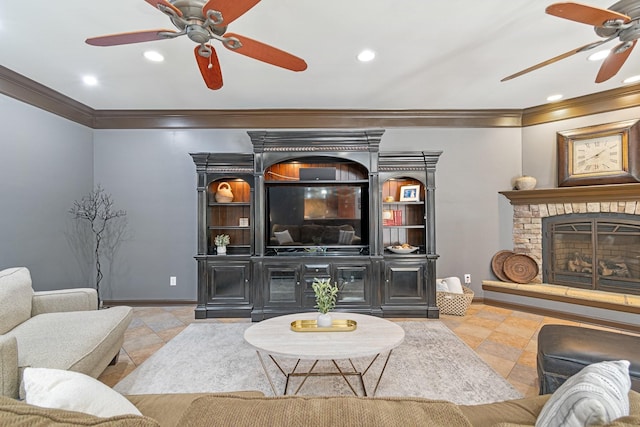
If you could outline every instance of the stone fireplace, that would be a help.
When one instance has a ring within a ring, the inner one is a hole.
[[[640,295],[640,184],[623,184],[501,192],[511,200],[514,209],[513,226],[513,240],[514,252],[528,255],[535,259],[539,268],[539,274],[531,283],[547,283],[601,291]]]

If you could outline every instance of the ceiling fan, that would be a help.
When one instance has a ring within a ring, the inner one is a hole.
[[[184,35],[198,44],[194,50],[196,61],[205,83],[209,89],[216,90],[223,86],[222,73],[215,49],[208,42],[212,39],[220,41],[224,47],[232,51],[276,66],[294,71],[304,71],[308,66],[303,59],[266,44],[238,34],[226,32],[227,26],[257,4],[261,0],[144,0],[167,15],[179,31],[160,29],[131,32],[88,38],[85,43],[96,46],[111,46],[175,38]]]
[[[640,0],[620,0],[607,9],[603,9],[574,2],[555,3],[546,8],[546,13],[558,17],[594,26],[595,33],[603,39],[580,47],[540,63],[504,78],[500,81],[507,81],[571,56],[595,48],[616,38],[620,40],[619,44],[613,48],[602,64],[595,80],[596,83],[604,82],[616,75],[625,62],[635,46],[640,35]]]

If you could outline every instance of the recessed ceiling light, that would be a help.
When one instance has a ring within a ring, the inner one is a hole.
[[[85,75],[82,79],[85,85],[90,86],[96,86],[98,83],[97,77],[89,75]]]
[[[144,57],[149,60],[153,62],[160,62],[164,61],[164,57],[159,52],[155,51],[145,51],[144,53]]]
[[[634,83],[640,81],[640,75],[636,75],[627,78],[623,80],[623,83],[627,84],[628,83]]]
[[[359,61],[364,62],[368,62],[374,59],[376,55],[374,51],[366,49],[360,52],[357,57]]]
[[[547,97],[547,101],[551,102],[556,101],[557,101],[563,98],[563,95],[561,94],[555,94]]]
[[[605,58],[609,55],[610,51],[611,50],[604,50],[593,53],[587,59],[591,61],[597,61],[601,60]]]

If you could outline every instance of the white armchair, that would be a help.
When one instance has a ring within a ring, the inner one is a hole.
[[[28,268],[18,267],[0,271],[0,394],[11,397],[18,397],[20,378],[20,369],[27,366],[70,370],[80,372],[95,377],[99,376],[113,359],[117,358],[124,339],[124,334],[131,320],[132,308],[121,306],[97,311],[98,303],[97,294],[94,289],[86,288],[33,292],[31,278]]]

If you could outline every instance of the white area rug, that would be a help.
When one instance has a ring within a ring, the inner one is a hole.
[[[216,392],[247,390],[259,390],[269,396],[273,393],[254,349],[243,340],[244,330],[251,325],[247,323],[196,323],[189,326],[114,387],[119,392],[125,394]],[[463,342],[441,322],[435,320],[415,322],[398,322],[406,331],[405,342],[394,350],[378,389],[376,396],[412,396],[447,400],[460,404],[478,404],[520,398],[521,394],[481,359]],[[341,378],[335,377],[309,378],[299,394],[314,395],[351,394],[350,390]],[[376,378],[385,358],[379,358],[364,378],[369,394],[374,390]],[[265,359],[280,394],[284,388],[285,378],[269,360]],[[365,368],[367,361],[363,359],[353,359],[358,368]],[[294,360],[280,359],[287,368],[293,366]],[[293,387],[297,387],[301,379],[297,378],[292,380]],[[357,384],[356,377],[351,377],[352,383]]]

